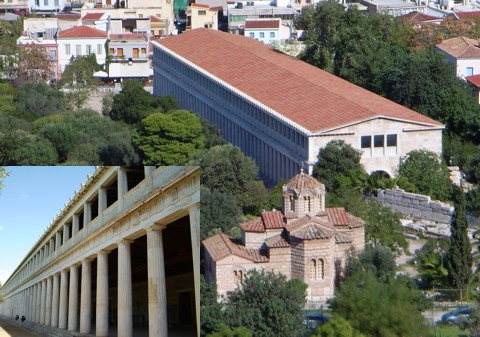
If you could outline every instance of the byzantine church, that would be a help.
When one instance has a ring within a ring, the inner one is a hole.
[[[321,303],[333,296],[336,270],[344,265],[347,251],[352,247],[358,251],[363,250],[365,237],[363,220],[346,212],[344,208],[325,208],[325,187],[314,178],[302,172],[294,177],[282,187],[284,213],[277,210],[263,211],[260,215],[241,224],[241,239],[234,239],[222,233],[208,238],[203,241],[205,249],[205,274],[207,282],[216,282],[218,292],[220,296],[237,289],[246,273],[252,269],[279,272],[285,275],[287,279],[296,278],[303,280],[307,285],[307,304]]]

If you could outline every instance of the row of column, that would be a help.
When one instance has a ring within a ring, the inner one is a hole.
[[[91,333],[92,309],[92,293],[91,284],[92,268],[91,263],[93,259],[88,258],[79,263],[75,264],[60,272],[48,277],[17,294],[17,298],[14,315],[25,315],[28,320],[45,325],[82,333]],[[147,228],[148,296],[149,336],[162,337],[168,337],[166,288],[162,231],[165,226],[155,225]],[[133,333],[132,298],[131,246],[132,240],[121,240],[118,244],[118,337],[132,337]],[[108,281],[108,251],[99,251],[97,257],[96,323],[95,336],[104,337],[108,336],[108,296],[109,292]],[[79,286],[79,268],[81,264],[81,283]],[[80,321],[78,321],[78,311],[80,307]],[[80,285],[80,299],[78,290]]]

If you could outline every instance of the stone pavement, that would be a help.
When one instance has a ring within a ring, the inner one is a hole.
[[[38,335],[33,334],[30,332],[22,328],[12,324],[7,321],[0,318],[0,337],[37,337]]]

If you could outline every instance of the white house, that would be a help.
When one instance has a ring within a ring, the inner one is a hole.
[[[111,58],[109,65],[108,73],[110,78],[148,78],[153,75],[153,70],[149,63],[149,55],[148,51],[149,47],[149,39],[147,34],[110,34],[109,51]]]
[[[59,65],[63,73],[65,67],[70,61],[72,56],[83,56],[92,54],[92,53],[96,55],[97,63],[101,65],[105,64],[106,56],[105,46],[107,39],[107,32],[86,26],[79,26],[65,30],[59,32],[57,38],[59,53]]]
[[[29,6],[31,12],[33,13],[40,12],[58,12],[56,13],[63,11],[63,10],[65,6],[65,0],[28,0],[28,8]]]
[[[266,44],[270,44],[279,43],[281,39],[280,33],[281,23],[281,19],[271,19],[255,20],[249,19],[245,20],[244,33],[245,36],[256,39]]]
[[[463,36],[445,40],[439,44],[436,45],[437,50],[445,54],[450,64],[452,64],[458,77],[463,78],[474,75],[480,74],[480,50],[479,41],[476,39],[471,39]]]

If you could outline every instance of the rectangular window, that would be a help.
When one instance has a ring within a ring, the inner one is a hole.
[[[384,137],[385,139],[384,135],[375,135],[374,138],[374,147],[378,148],[379,147],[384,147]]]
[[[473,67],[467,67],[466,70],[466,76],[472,76],[473,74]]]
[[[143,14],[138,14],[139,19],[140,18],[143,18]]]
[[[254,34],[252,31],[250,34],[249,32],[249,37],[252,38],[254,38]]]
[[[48,0],[44,0],[44,6],[48,6]]]
[[[90,55],[92,50],[92,46],[90,45],[86,45],[86,55]]]
[[[133,48],[133,57],[134,59],[138,59],[139,57],[139,48]]]
[[[59,0],[54,0],[54,5],[55,7],[59,7]]]
[[[260,38],[264,38],[265,36],[264,32],[260,32]]]
[[[51,50],[50,52],[50,56],[51,60],[56,60],[57,58],[56,54],[56,50]]]
[[[114,48],[110,48],[109,50],[109,54],[112,55],[116,54],[115,53],[115,52]]]
[[[65,53],[66,55],[70,55],[71,53],[70,44],[66,44],[65,47]]]
[[[103,47],[102,49],[102,44],[97,44],[97,54],[99,55],[103,54],[102,53]]]
[[[40,0],[35,0],[35,6],[40,6]]]
[[[390,134],[388,135],[387,136],[387,147],[392,146],[397,146],[397,135],[395,134]]]
[[[119,57],[123,57],[123,48],[118,48],[117,51],[117,56]]]
[[[82,55],[82,50],[81,45],[76,45],[76,56]]]
[[[141,48],[141,52],[142,54],[146,54],[146,48]]]
[[[362,136],[361,139],[361,146],[362,150],[364,148],[371,148],[371,136]]]
[[[198,13],[198,15],[204,15],[202,16],[206,15],[206,10],[199,10]]]
[[[275,32],[270,32],[270,38],[275,38]]]

